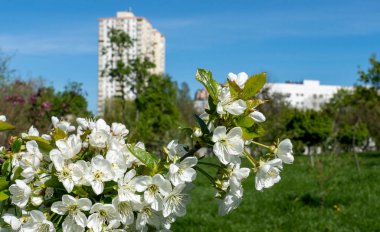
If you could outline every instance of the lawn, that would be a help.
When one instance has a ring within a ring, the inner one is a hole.
[[[214,190],[210,187],[207,179],[199,173],[195,183],[197,187],[192,190],[192,202],[187,207],[188,212],[186,216],[177,220],[172,227],[173,231],[261,231],[366,231],[380,231],[380,152],[370,154],[359,154],[360,168],[360,174],[357,169],[352,155],[348,154],[342,155],[317,155],[314,168],[311,167],[309,158],[304,156],[297,156],[294,165],[285,165],[281,174],[282,180],[273,187],[260,192],[255,190],[253,176],[244,182],[244,198],[238,209],[223,217],[217,215],[217,204],[214,199]]]

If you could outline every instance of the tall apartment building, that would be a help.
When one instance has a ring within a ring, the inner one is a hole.
[[[321,85],[319,80],[304,80],[301,82],[273,83],[269,83],[265,86],[269,88],[269,94],[280,94],[284,96],[286,101],[293,107],[300,109],[309,109],[320,110],[322,105],[328,102],[339,89],[352,89],[352,87],[348,87],[332,85]],[[199,89],[195,94],[194,109],[195,107],[196,112],[200,113],[204,111],[205,107],[208,107],[208,92],[204,89]]]
[[[128,33],[131,38],[134,42],[132,47],[126,50],[123,59],[125,63],[133,59],[146,57],[157,66],[150,71],[157,74],[165,72],[165,37],[156,29],[152,26],[148,20],[143,17],[137,17],[130,11],[128,12],[117,12],[116,17],[103,18],[99,19],[99,31],[98,54],[98,115],[103,115],[106,98],[107,99],[111,98],[117,94],[120,87],[117,82],[111,82],[109,77],[104,74],[103,72],[112,59],[115,60],[116,55],[109,49],[103,49],[110,46],[110,42],[108,36],[109,30],[112,28],[120,29]],[[127,98],[133,99],[134,95],[129,91],[128,85],[126,88],[128,94]]]

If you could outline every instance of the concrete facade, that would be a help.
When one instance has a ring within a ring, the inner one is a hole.
[[[118,94],[119,87],[117,82],[111,82],[109,77],[104,75],[104,71],[108,63],[116,60],[116,56],[111,49],[107,49],[111,44],[108,37],[108,33],[111,28],[115,28],[120,29],[128,33],[131,38],[134,42],[132,47],[126,50],[126,51],[122,58],[125,63],[139,57],[148,57],[150,61],[154,63],[156,67],[150,71],[154,72],[152,73],[161,74],[165,73],[165,37],[156,29],[152,26],[148,20],[143,17],[137,17],[131,11],[127,12],[117,12],[116,17],[103,18],[99,19],[99,31],[98,54],[98,115],[103,115],[105,100]],[[127,99],[133,99],[134,95],[129,90],[126,85]]]

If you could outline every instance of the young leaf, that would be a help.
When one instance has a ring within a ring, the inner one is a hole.
[[[237,99],[241,98],[239,96],[241,92],[241,91],[240,87],[235,83],[237,82],[231,81],[228,79],[229,86],[229,90],[232,97],[232,98]]]
[[[12,160],[8,159],[2,164],[1,169],[1,175],[4,176],[8,176],[10,174],[11,170],[11,161]]]
[[[244,140],[249,140],[255,138],[261,137],[265,135],[265,131],[263,127],[258,124],[254,124],[251,128],[242,128],[243,134],[242,136]]]
[[[241,98],[241,99],[246,100],[253,97],[254,96],[262,89],[266,82],[266,74],[265,72],[261,72],[263,73],[256,74],[252,76],[246,81]]]
[[[250,110],[253,108],[255,108],[260,105],[266,102],[266,100],[258,99],[250,99],[252,100],[248,100],[246,101],[247,105],[247,109]]]
[[[155,169],[159,161],[157,157],[151,154],[143,149],[136,146],[128,145],[128,150],[138,159],[145,165],[149,168],[151,169]]]
[[[13,142],[11,146],[11,149],[13,153],[18,153],[20,151],[23,141],[21,138],[19,138]]]
[[[210,134],[210,132],[206,124],[198,115],[194,114],[193,116],[194,116],[196,120],[200,127],[203,134]]]
[[[254,120],[249,116],[245,116],[244,118],[240,119],[237,123],[238,126],[246,128],[252,127],[254,123]]]
[[[0,132],[2,131],[6,131],[15,129],[15,127],[9,123],[4,121],[0,121]]]
[[[9,181],[6,180],[6,177],[0,177],[0,191],[5,190],[3,189],[8,189],[9,185]]]
[[[210,112],[211,114],[216,111],[216,107],[217,107],[212,98],[210,96],[208,97],[208,101]]]
[[[9,196],[6,192],[6,190],[2,191],[0,193],[0,202],[7,200],[9,197]]]
[[[55,141],[66,138],[66,133],[59,128],[55,128],[54,130],[54,134],[53,132],[52,136]]]
[[[83,198],[87,198],[88,196],[88,192],[86,192],[83,188],[79,186],[75,186],[72,192],[78,196]]]
[[[212,78],[212,74],[210,71],[203,69],[198,69],[196,75],[196,80],[203,84],[206,89],[211,97],[215,100],[219,99],[218,98],[219,93],[218,90],[220,85],[219,84],[219,83]]]

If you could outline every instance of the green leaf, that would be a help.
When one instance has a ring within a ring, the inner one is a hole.
[[[257,99],[250,99],[252,100],[248,100],[246,101],[247,105],[247,109],[249,110],[253,108],[255,108],[260,105],[265,103],[266,101],[267,100]]]
[[[190,137],[193,133],[193,129],[188,127],[181,127],[179,128],[182,134],[188,137]]]
[[[210,134],[210,132],[206,124],[198,115],[194,114],[193,116],[194,116],[196,120],[200,127],[203,134]]]
[[[204,85],[209,94],[212,98],[212,99],[216,101],[218,99],[219,91],[218,93],[219,86],[220,86],[218,82],[212,78],[212,74],[210,71],[203,69],[198,69],[196,75],[196,80],[197,80]]]
[[[6,131],[15,129],[15,127],[11,124],[7,122],[3,121],[0,121],[0,132],[2,131]]]
[[[130,152],[146,166],[152,170],[157,168],[157,163],[158,165],[159,160],[157,157],[153,155],[141,148],[136,146],[128,145],[128,148]]]
[[[75,186],[72,192],[78,196],[83,198],[87,198],[88,196],[88,192],[83,189],[83,188],[79,186]]]
[[[242,136],[244,140],[249,140],[255,138],[261,137],[265,135],[265,131],[263,127],[258,124],[254,124],[252,127],[248,128],[242,128],[243,134]]]
[[[211,97],[209,95],[208,100],[208,101],[210,113],[211,114],[216,111],[216,107],[217,107],[215,103]]]
[[[28,141],[32,140],[36,141],[40,149],[44,150],[49,152],[49,151],[53,149],[53,148],[48,140],[42,138],[37,136],[28,136],[24,138],[24,139]]]
[[[20,150],[23,143],[23,140],[20,138],[16,139],[12,144],[11,149],[13,153],[18,153]]]
[[[11,159],[8,159],[2,164],[1,171],[2,176],[9,176],[11,172]]]
[[[241,91],[240,87],[235,83],[237,82],[231,81],[228,79],[229,86],[229,90],[232,97],[232,98],[237,99],[241,98],[239,96],[241,92]]]
[[[66,133],[59,128],[55,128],[53,133],[52,136],[55,141],[66,138],[67,134],[66,136]]]
[[[246,100],[247,100],[253,97],[254,96],[262,89],[266,82],[266,74],[265,72],[261,72],[263,73],[256,74],[252,76],[246,81],[245,86],[242,93],[241,98],[241,99]]]
[[[5,193],[8,191],[6,190],[2,191],[0,193],[0,202],[7,200],[9,197],[9,193]]]
[[[21,176],[21,174],[23,170],[21,167],[18,167],[15,172],[12,179],[13,180],[19,179]]]
[[[63,189],[64,187],[60,181],[59,181],[57,176],[56,175],[52,175],[52,177],[48,180],[46,181],[44,185],[47,187],[50,187]]]
[[[0,177],[0,191],[5,190],[3,189],[8,189],[9,185],[9,180],[8,182],[6,177]]]
[[[244,118],[240,119],[237,123],[237,125],[241,127],[248,128],[252,127],[254,124],[254,120],[249,116],[245,116]]]

